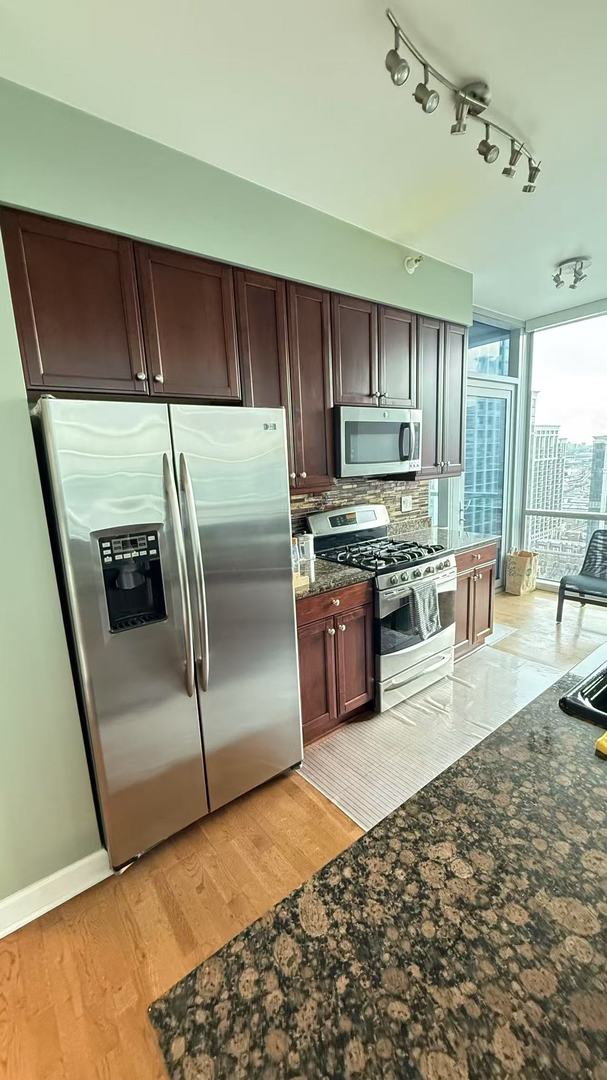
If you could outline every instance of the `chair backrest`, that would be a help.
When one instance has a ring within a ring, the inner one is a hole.
[[[586,575],[603,579],[607,579],[607,529],[601,529],[593,532],[586,553],[580,573]]]

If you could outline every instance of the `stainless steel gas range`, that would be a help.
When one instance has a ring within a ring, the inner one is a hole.
[[[439,545],[427,545],[412,539],[388,536],[389,516],[384,505],[356,505],[313,515],[308,518],[316,555],[337,564],[368,570],[374,574],[375,598],[374,602],[375,620],[376,711],[382,712],[453,672],[455,629],[456,566],[454,554]],[[429,604],[432,617],[428,620],[423,614]]]

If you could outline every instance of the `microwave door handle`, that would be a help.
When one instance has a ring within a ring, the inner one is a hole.
[[[400,460],[404,462],[411,459],[412,455],[412,426],[410,422],[402,422],[400,427],[399,450]],[[408,434],[408,449],[407,454],[405,451],[405,429]]]
[[[417,432],[418,428],[416,423],[412,421],[410,424],[410,460],[413,461],[416,459],[417,449]]]
[[[195,502],[190,473],[185,455],[181,452],[179,460],[179,472],[181,489],[183,493],[188,521],[188,529],[191,542],[194,570],[196,609],[201,645],[201,668],[200,673],[201,690],[208,691],[210,668],[210,653],[206,590],[204,569]]]
[[[192,697],[194,692],[195,678],[195,669],[190,600],[187,581],[187,570],[184,541],[177,493],[172,466],[167,454],[163,453],[163,477],[169,512],[170,521],[173,531],[177,561],[178,580],[181,606],[181,615],[185,649],[185,679],[188,696]]]

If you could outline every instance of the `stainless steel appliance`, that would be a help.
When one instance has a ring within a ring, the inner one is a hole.
[[[81,699],[89,736],[105,841],[115,869],[185,826],[301,760],[302,756],[284,411],[146,403],[72,401],[43,398],[37,406],[63,570]]]
[[[376,711],[382,712],[452,672],[454,661],[455,627],[456,569],[454,554],[437,544],[425,544],[403,536],[388,536],[389,515],[384,505],[349,506],[309,517],[309,526],[315,537],[315,549],[319,556],[336,563],[368,570],[374,572],[375,598]],[[416,612],[413,595],[417,585],[429,581],[436,583],[439,627],[429,636],[424,637]]]
[[[421,468],[421,411],[397,408],[335,406],[336,458],[337,475],[341,477],[368,476],[390,476],[415,472]]]

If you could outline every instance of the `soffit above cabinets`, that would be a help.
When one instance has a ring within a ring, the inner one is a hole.
[[[607,30],[607,7],[599,0],[573,8],[566,0],[515,0],[502,6],[467,0],[456,6],[446,0],[421,8],[410,0],[394,0],[394,13],[425,53],[455,81],[481,77],[491,83],[494,117],[508,126],[518,124],[545,164],[534,196],[521,196],[519,183],[502,177],[508,147],[494,166],[485,165],[476,152],[477,124],[459,139],[448,134],[454,114],[446,91],[436,112],[426,116],[410,98],[418,73],[403,87],[393,87],[383,61],[393,38],[382,7],[364,0],[313,0],[302,6],[269,1],[164,5],[158,0],[133,0],[126,6],[114,0],[102,7],[64,0],[46,6],[37,0],[4,0],[1,21],[1,75],[377,233],[475,273],[476,304],[524,319],[572,303],[555,293],[549,271],[572,250],[587,250],[594,258],[593,275],[575,298],[585,304],[607,294],[607,223],[603,193],[607,162],[607,143],[598,137],[607,90],[602,53]]]

